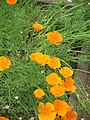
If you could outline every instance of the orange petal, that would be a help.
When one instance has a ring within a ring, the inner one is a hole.
[[[76,92],[76,87],[73,85],[71,86],[66,87],[66,91]]]
[[[35,58],[36,62],[41,63],[43,55],[41,52],[36,52]]]
[[[45,120],[55,120],[56,114],[55,112],[52,112],[47,115],[47,119]]]
[[[73,70],[72,70],[68,67],[65,67],[61,68],[59,72],[61,73],[59,74],[62,74],[65,78],[69,77],[73,75]]]
[[[46,79],[47,83],[51,85],[56,85],[61,83],[61,79],[56,73],[52,73],[50,74],[46,77]]]
[[[38,111],[41,113],[44,107],[44,103],[40,102],[38,107]]]
[[[52,103],[48,102],[44,105],[43,103],[39,103],[39,105],[38,109],[40,113],[38,116],[39,120],[54,120],[56,115],[57,114],[53,111],[54,109],[54,105]]]
[[[52,103],[48,102],[45,104],[45,108],[48,112],[48,113],[54,110],[54,105]]]
[[[61,80],[61,84],[60,85],[64,87],[65,87],[65,83],[64,80]]]
[[[50,90],[50,91],[53,95],[59,97],[57,96],[61,96],[64,95],[65,91],[65,88],[59,85],[57,85],[53,86]]]
[[[55,69],[60,67],[61,66],[60,59],[55,57],[54,58],[50,58],[47,64],[51,67],[49,68],[51,68]]]
[[[77,113],[76,112],[72,112],[68,118],[68,120],[76,120],[77,116]]]
[[[68,106],[68,110],[66,114],[63,119],[66,120],[76,120],[77,116],[77,113],[76,112],[72,112],[72,107],[70,106]]]
[[[38,114],[38,116],[39,120],[47,120],[47,115],[45,114]]]
[[[11,61],[4,56],[1,56],[0,59],[0,71],[2,71],[8,68],[9,68],[10,64],[11,66]]]
[[[2,116],[0,116],[0,120],[9,120],[9,119]]]
[[[36,53],[32,53],[30,56],[30,60],[36,62],[35,55],[36,57]]]
[[[37,32],[41,31],[44,27],[40,24],[39,23],[35,23],[34,25],[33,23],[33,27],[36,32]]]
[[[72,106],[68,106],[68,110],[65,116],[64,115],[64,120],[76,120],[77,116],[77,113],[76,112],[72,112]]]
[[[50,32],[47,34],[47,38],[52,44],[56,44],[57,45],[60,41],[61,43],[63,39],[61,34],[58,32]]]
[[[68,110],[64,117],[65,120],[67,120],[68,116],[71,114],[72,110],[72,106],[68,106]]]
[[[43,55],[41,59],[43,60],[39,63],[43,66],[46,64],[47,64],[48,61],[50,57],[48,56],[50,55],[44,54]]]
[[[55,100],[54,103],[55,110],[53,111],[57,112],[55,113],[61,116],[64,116],[66,113],[68,109],[68,104],[64,101],[59,100]]]
[[[16,4],[17,0],[6,0],[6,1],[9,5],[13,5]]]
[[[43,54],[40,52],[35,52],[37,53],[32,53],[30,56],[30,60],[31,60],[40,64],[43,66],[46,64],[47,64],[47,63],[49,59],[49,55],[45,54]]]
[[[7,67],[5,68],[9,68],[10,64],[11,66],[11,62],[8,58],[6,64]]]
[[[34,92],[35,97],[38,98],[42,98],[45,94],[42,89],[36,89]]]
[[[68,86],[72,86],[74,84],[74,80],[71,78],[66,78],[65,81],[65,85]]]

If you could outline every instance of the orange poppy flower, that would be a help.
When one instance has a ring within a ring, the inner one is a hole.
[[[16,4],[17,0],[6,0],[6,1],[9,5],[13,5]]]
[[[51,85],[57,85],[61,83],[61,79],[56,73],[52,73],[50,74],[46,77],[46,79],[47,83]]]
[[[34,61],[34,62],[38,61],[36,59],[36,56],[40,56],[40,58],[43,54],[40,52],[34,52],[36,53],[32,53],[30,56],[30,60]]]
[[[41,102],[40,104],[39,102],[38,110],[40,113],[38,115],[39,120],[54,120],[56,115],[57,114],[53,111],[54,109],[54,105],[52,103],[48,102],[44,105],[45,104]]]
[[[35,97],[38,98],[42,98],[45,94],[42,89],[36,89],[34,92]]]
[[[9,68],[10,64],[11,66],[11,61],[4,56],[1,56],[0,59],[0,71],[2,71],[8,68]]]
[[[59,44],[57,43],[62,42],[63,39],[61,34],[58,32],[49,32],[47,35],[47,39],[53,44]]]
[[[73,74],[73,70],[71,70],[71,69],[67,67],[64,67],[60,69],[60,74],[62,74],[65,78],[68,77],[72,76]]]
[[[50,90],[51,94],[55,96],[56,97],[63,96],[65,92],[65,88],[64,87],[59,85],[57,85],[53,86]]]
[[[9,119],[4,117],[0,115],[0,120],[9,120]]]
[[[60,59],[56,57],[52,58],[51,57],[48,61],[48,63],[47,63],[50,67],[51,68],[55,69],[60,67],[61,66]]]
[[[33,24],[33,27],[36,32],[37,32],[41,31],[44,27],[40,24],[36,22],[37,23]]]
[[[46,64],[47,64],[47,63],[49,59],[49,55],[45,54],[43,54],[40,52],[35,52],[37,53],[32,53],[30,56],[30,58],[31,60],[40,64],[43,66]]]
[[[65,116],[66,113],[68,109],[68,104],[64,101],[59,100],[55,100],[54,103],[55,110],[54,108],[54,110],[56,113],[57,114],[61,116]]]
[[[72,84],[74,84],[74,80],[71,78],[66,78],[64,82],[64,80],[61,81],[61,84],[64,88],[65,86],[66,91],[69,92],[70,91],[75,92],[76,91],[76,87]]]
[[[72,107],[70,106],[68,106],[68,110],[64,117],[62,118],[65,120],[76,120],[77,116],[77,113],[76,112],[72,112]]]
[[[43,54],[41,55],[36,55],[35,59],[37,60],[35,61],[43,66],[46,65],[49,59],[49,56],[47,54]]]

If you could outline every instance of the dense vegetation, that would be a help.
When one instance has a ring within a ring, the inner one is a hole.
[[[85,85],[84,82],[80,79],[79,74],[80,71],[87,74],[90,74],[89,70],[84,67],[90,62],[90,6],[88,6],[88,2],[82,1],[75,1],[69,4],[61,2],[55,2],[51,4],[46,4],[38,3],[34,0],[18,0],[17,4],[11,6],[7,4],[5,0],[1,0],[0,3],[0,56],[7,56],[11,61],[11,66],[7,69],[1,72],[0,73],[0,114],[12,120],[17,120],[21,117],[24,119],[29,120],[32,116],[36,117],[38,113],[37,112],[38,101],[34,96],[33,92],[36,88],[41,87],[47,92],[47,98],[45,98],[45,102],[46,101],[53,98],[49,95],[48,88],[44,82],[46,75],[52,71],[46,66],[43,67],[40,65],[31,61],[30,60],[30,54],[34,52],[40,52],[48,54],[52,57],[56,57],[60,58],[63,66],[68,66],[74,70],[74,74],[75,84],[77,87],[77,91],[71,99],[70,104],[73,104],[75,110],[81,112],[78,116],[78,120],[84,117],[88,117],[90,114],[90,99],[89,101],[90,96],[89,85]],[[47,41],[46,34],[51,31],[57,31],[61,33],[63,37],[63,42],[56,46]],[[38,33],[35,32],[32,26],[36,22],[38,22],[44,26],[44,29]],[[76,104],[72,103],[72,101],[78,102]],[[15,97],[18,96],[18,99]]]

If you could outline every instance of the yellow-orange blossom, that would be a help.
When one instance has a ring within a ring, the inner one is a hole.
[[[11,61],[4,56],[0,56],[0,71],[2,71],[8,68],[9,68],[10,64],[11,66]]]
[[[45,94],[43,90],[39,88],[40,89],[36,89],[34,92],[35,97],[38,98],[42,98]]]
[[[56,45],[61,42],[62,42],[63,39],[61,34],[59,32],[55,31],[56,32],[51,32],[47,33],[47,38],[51,43]]]
[[[9,120],[9,119],[4,117],[0,115],[0,120]]]
[[[52,103],[48,102],[44,105],[44,103],[40,102],[38,108],[39,113],[38,116],[39,120],[54,120],[56,115],[56,113],[54,111],[54,105]]]
[[[9,5],[13,5],[16,4],[17,0],[6,0],[6,1]]]
[[[33,27],[36,32],[40,32],[44,27],[40,24],[36,22],[37,23],[33,24]]]

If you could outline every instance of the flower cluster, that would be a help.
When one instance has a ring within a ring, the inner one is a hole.
[[[52,58],[50,58],[50,56],[46,54],[42,54],[41,52],[34,52],[36,53],[32,53],[30,56],[30,60],[38,63],[42,65],[43,66],[47,64],[49,67],[55,69],[60,67],[61,66],[60,59],[56,57]]]
[[[49,102],[46,102],[45,104],[41,102],[39,104],[38,109],[39,113],[38,116],[39,120],[75,120],[77,117],[77,113],[72,111],[72,106],[70,106],[64,101],[62,101],[58,99],[56,99],[53,104]],[[65,91],[69,92],[70,91],[74,92],[76,91],[76,87],[74,85],[74,80],[70,77],[73,75],[73,71],[69,68],[68,67],[64,67],[59,70],[59,71],[61,75],[64,75],[62,76],[66,79],[62,80],[63,79],[59,76],[57,75],[59,74],[54,73],[54,72],[50,74],[46,77],[46,82],[50,85],[52,86],[50,90],[50,93],[56,97],[59,97],[65,94]],[[45,95],[45,93],[42,89],[38,88],[40,89],[36,89],[34,92],[35,97],[40,99],[41,98]],[[36,59],[33,60],[36,61]],[[55,61],[54,64],[56,63]],[[49,58],[50,60],[50,57]]]
[[[37,53],[32,53],[30,56],[30,58],[31,60],[40,64],[43,66],[47,64],[49,59],[49,56],[47,54],[43,54],[40,52],[35,52]]]
[[[57,45],[61,42],[63,41],[63,37],[62,36],[59,32],[55,31],[53,32],[48,32],[46,35],[49,42],[53,44]],[[33,23],[33,27],[36,32],[40,32],[44,27],[40,24],[37,22],[34,24]]]
[[[42,102],[39,103],[38,109],[39,113],[38,116],[39,120],[76,120],[77,116],[77,113],[72,111],[72,106],[70,106],[64,101],[60,100],[56,99],[58,100],[55,100],[53,104],[49,102],[46,102],[45,104]]]
[[[54,95],[56,97],[57,97],[61,96],[65,94],[65,91],[70,92],[68,91],[75,92],[76,90],[76,88],[74,84],[74,80],[71,78],[73,74],[73,70],[72,70],[68,67],[64,66],[66,67],[61,68],[59,71],[60,75],[64,77],[64,80],[62,80],[62,78],[55,73],[54,72],[48,75],[46,78],[47,83],[52,86],[50,90],[50,93]],[[30,56],[30,58],[31,60],[40,64],[43,66],[47,64],[51,68],[53,69],[60,68],[61,64],[60,59],[55,57],[54,58],[50,58],[50,56],[46,54],[42,54],[41,52],[35,52],[37,53],[32,53]],[[41,93],[40,91],[40,93],[39,96]]]
[[[63,100],[62,100],[59,98],[65,94],[67,95],[67,92],[76,92],[76,86],[74,85],[74,81],[72,77],[73,73],[73,70],[67,66],[61,67],[61,62],[59,58],[57,57],[51,57],[47,54],[44,54],[40,52],[35,52],[30,55],[30,60],[34,62],[36,62],[42,66],[48,65],[51,69],[57,69],[58,73],[58,74],[54,72],[50,73],[48,76],[47,75],[45,80],[46,84],[50,87],[50,93],[54,98],[53,102],[45,102],[47,103],[40,102],[38,106],[38,113],[39,111],[38,118],[40,120],[76,120],[77,116],[77,113],[72,111],[72,106],[69,106],[67,102]],[[52,43],[53,44],[58,45],[58,43],[62,42],[63,39],[61,34],[58,32],[49,32],[48,34],[47,32],[47,37],[48,41]],[[0,59],[0,71],[2,71],[6,69],[11,65],[11,61],[4,56],[1,56]],[[40,98],[44,97],[45,93],[41,88],[37,88],[34,92],[35,97],[39,99],[42,99]],[[34,30],[37,32],[41,31],[44,27],[40,24],[39,23],[35,23],[33,26]],[[7,0],[7,3],[11,5],[15,4],[18,1],[16,0]],[[2,116],[0,116],[0,120],[9,120],[9,119]],[[18,99],[18,96],[17,98],[14,99]]]
[[[39,112],[38,116],[39,120],[76,120],[77,116],[77,113],[72,111],[72,106],[69,106],[64,100],[60,100],[59,98],[65,94],[67,95],[67,92],[76,92],[76,88],[74,84],[74,81],[72,77],[73,73],[73,70],[67,66],[61,67],[61,62],[59,58],[55,57],[51,58],[48,54],[44,54],[40,52],[35,52],[30,55],[30,59],[31,61],[36,62],[43,66],[47,65],[51,68],[55,70],[55,69],[59,70],[58,73],[58,74],[54,72],[50,73],[46,78],[47,86],[48,84],[51,88],[50,87],[50,92],[53,97],[55,97],[54,101],[52,103],[50,102],[45,102],[47,103],[40,102],[38,108],[38,112]],[[49,42],[56,45],[63,40],[62,35],[58,32],[51,32],[47,33],[47,38]],[[41,99],[46,94],[41,88],[37,88],[34,92],[35,97],[39,99]],[[44,27],[40,24],[37,23],[33,25],[34,30],[37,32],[41,31]],[[58,100],[57,98],[58,97]]]

